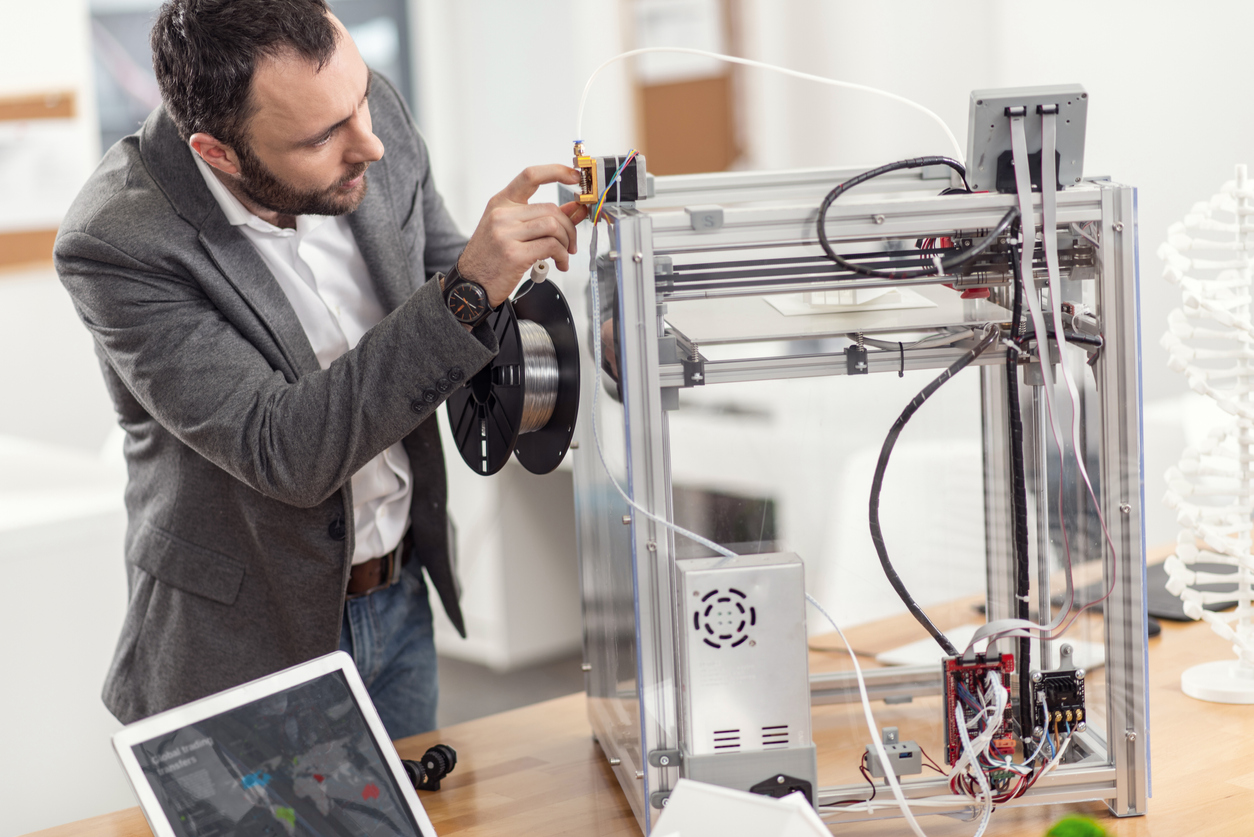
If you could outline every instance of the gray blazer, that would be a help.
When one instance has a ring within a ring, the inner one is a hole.
[[[126,723],[337,649],[345,589],[354,545],[350,476],[391,444],[403,439],[414,474],[411,525],[417,547],[406,570],[425,569],[455,627],[464,632],[449,552],[444,462],[433,414],[454,387],[484,366],[497,351],[496,339],[485,325],[470,334],[452,318],[431,275],[451,268],[464,245],[434,186],[425,147],[394,87],[378,77],[370,100],[374,128],[386,154],[369,169],[367,198],[348,219],[388,316],[326,370],[322,370],[293,310],[251,243],[227,222],[165,110],[158,107],[139,130],[109,150],[66,216],[55,245],[56,268],[95,344],[109,392],[126,433],[129,609],[103,693],[106,706]]]

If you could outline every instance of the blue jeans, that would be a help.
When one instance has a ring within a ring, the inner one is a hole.
[[[420,569],[412,567],[401,572],[399,581],[390,587],[362,597],[346,601],[339,648],[352,656],[389,736],[394,740],[435,729],[438,693],[436,656],[433,637],[432,617],[425,580]]]

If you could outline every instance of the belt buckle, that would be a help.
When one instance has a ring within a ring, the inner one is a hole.
[[[403,538],[394,550],[378,559],[387,563],[386,570],[387,574],[379,584],[358,593],[346,593],[345,599],[350,600],[364,597],[391,586],[399,580],[402,566],[402,556],[406,538]]]

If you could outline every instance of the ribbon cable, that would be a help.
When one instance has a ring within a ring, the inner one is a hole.
[[[1042,119],[1041,182],[1042,202],[1042,236],[1047,268],[1051,313],[1060,354],[1060,369],[1072,403],[1071,420],[1071,439],[1076,466],[1094,506],[1103,535],[1114,562],[1110,587],[1102,597],[1081,606],[1076,614],[1108,596],[1113,589],[1117,567],[1117,553],[1083,459],[1078,420],[1079,393],[1065,362],[1066,339],[1062,318],[1057,235],[1057,175],[1055,158],[1058,108],[1056,104],[1039,106]],[[1024,238],[1021,259],[1025,295],[1034,324],[1045,390],[1046,406],[1060,458],[1064,460],[1061,427],[1052,401],[1053,385],[1052,367],[1048,362],[1048,345],[1043,317],[1032,279],[1031,265],[1035,238],[1035,217],[1031,210],[1031,189],[1025,129],[1026,107],[1011,111],[1010,124],[1017,193],[1021,211]],[[982,626],[974,635],[968,649],[979,639],[1019,636],[1030,636],[1032,632],[1054,631],[1070,616],[1074,599],[1074,588],[1068,546],[1068,570],[1066,574],[1066,607],[1047,625],[1037,625],[1025,620],[1002,620]]]
[[[1050,426],[1061,457],[1064,449],[1062,429],[1052,403],[1054,380],[1044,316],[1035,284],[1032,265],[1036,238],[1036,217],[1033,205],[1026,135],[1026,107],[1009,110],[1012,153],[1021,222],[1022,244],[1020,249],[1023,290],[1034,328]],[[1061,292],[1057,281],[1056,184],[1055,150],[1056,105],[1053,113],[1042,113],[1041,187],[1042,191],[1042,235],[1049,275],[1048,285],[1056,333],[1059,337],[1060,361],[1065,339],[1061,325]],[[1073,580],[1069,570],[1066,574],[1067,591],[1066,606],[1061,613],[1047,624],[1038,624],[1028,620],[1008,619],[991,622],[977,629],[968,646],[968,652],[979,639],[1024,636],[1053,631],[1058,628],[1069,613],[1074,594]],[[1069,383],[1065,364],[1059,363]]]
[[[1055,155],[1057,131],[1058,104],[1039,106],[1042,117],[1042,205],[1044,232],[1044,245],[1049,281],[1051,308],[1060,355],[1060,369],[1071,400],[1071,438],[1075,463],[1091,500],[1112,559],[1112,577],[1110,586],[1103,596],[1081,606],[1079,612],[1107,597],[1114,589],[1114,576],[1117,572],[1117,553],[1085,464],[1079,425],[1079,393],[1070,371],[1065,362],[1067,344],[1062,316],[1062,301],[1057,234],[1057,179]],[[1073,596],[1072,577],[1067,572],[1067,605],[1060,616],[1070,613]]]

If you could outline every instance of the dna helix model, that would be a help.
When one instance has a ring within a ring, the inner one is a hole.
[[[1181,290],[1182,305],[1169,312],[1168,329],[1159,342],[1170,353],[1169,368],[1185,375],[1192,390],[1212,399],[1231,419],[1211,430],[1201,443],[1185,449],[1178,464],[1168,470],[1165,503],[1175,511],[1180,528],[1174,553],[1166,559],[1167,589],[1181,599],[1186,616],[1206,621],[1217,634],[1232,643],[1236,658],[1194,665],[1182,675],[1182,690],[1194,698],[1224,703],[1254,703],[1254,625],[1251,618],[1254,565],[1251,516],[1254,511],[1254,323],[1251,318],[1251,294],[1254,275],[1254,188],[1245,165],[1238,165],[1235,177],[1208,201],[1196,204],[1183,220],[1172,225],[1157,254],[1164,264],[1164,278]],[[1232,601],[1233,593],[1198,590],[1198,585],[1238,582],[1236,610],[1225,613],[1211,611],[1206,605]],[[1204,572],[1195,567],[1200,563],[1232,566],[1236,572]]]

